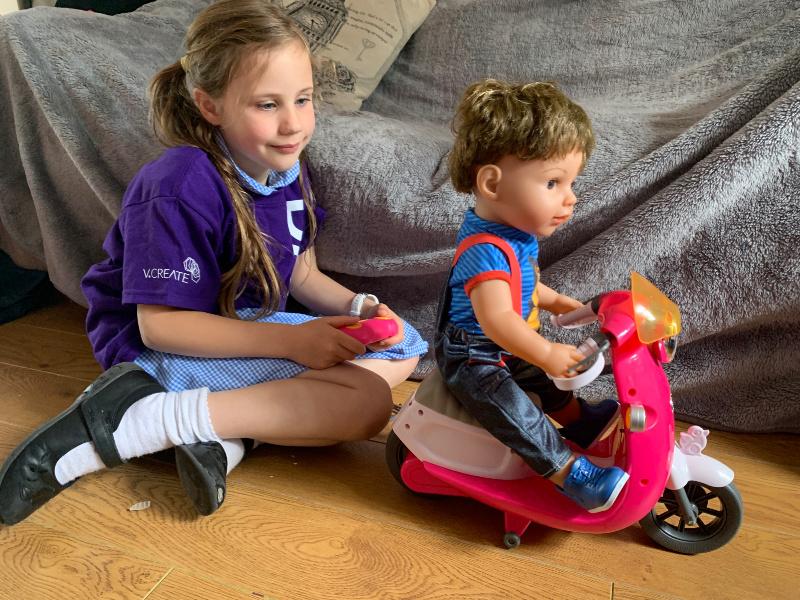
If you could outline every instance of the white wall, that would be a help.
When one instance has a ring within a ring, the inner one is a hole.
[[[17,10],[17,0],[0,0],[0,14],[5,14]]]

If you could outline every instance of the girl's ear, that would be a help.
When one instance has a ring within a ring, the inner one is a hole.
[[[480,196],[488,200],[495,200],[497,196],[497,189],[502,177],[502,171],[499,166],[492,164],[487,165],[483,165],[478,169],[475,180],[475,190]]]
[[[216,100],[203,90],[195,87],[192,94],[194,101],[203,118],[212,125],[217,126],[221,124],[222,117],[221,108]]]

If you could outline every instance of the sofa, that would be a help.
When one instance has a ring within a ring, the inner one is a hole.
[[[800,432],[800,217],[800,4],[788,0],[668,1],[549,2],[542,0],[439,0],[358,111],[320,107],[317,132],[308,150],[316,195],[329,214],[316,250],[322,268],[353,289],[375,293],[431,338],[436,304],[453,253],[455,233],[471,197],[453,191],[447,169],[452,111],[465,85],[481,77],[557,81],[592,117],[598,144],[576,186],[579,202],[572,222],[541,243],[542,278],[548,285],[580,299],[628,286],[631,270],[643,274],[680,306],[684,321],[677,358],[667,368],[677,415],[687,421],[733,431]],[[147,124],[146,83],[159,68],[181,56],[182,35],[191,19],[208,1],[156,0],[131,13],[111,16],[62,9],[34,8],[0,18],[0,148],[0,247],[21,267],[47,270],[56,288],[83,305],[78,283],[88,266],[103,257],[101,242],[117,214],[125,185],[138,168],[161,152]],[[612,378],[607,374],[584,391],[589,398],[613,395]],[[545,323],[544,336],[576,342],[585,333],[552,331]],[[430,358],[421,362],[417,377],[431,368]]]

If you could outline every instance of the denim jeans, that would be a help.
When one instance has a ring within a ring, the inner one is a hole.
[[[449,323],[444,324],[440,322],[435,341],[435,358],[447,387],[463,406],[495,437],[518,453],[533,470],[544,477],[548,477],[562,468],[572,455],[570,450],[545,414],[565,407],[572,397],[572,392],[559,390],[541,369],[507,353],[486,336],[471,334]],[[538,394],[542,402],[542,408],[537,407],[526,392]]]

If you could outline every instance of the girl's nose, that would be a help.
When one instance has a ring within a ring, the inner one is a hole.
[[[286,108],[282,116],[279,131],[280,134],[285,135],[290,135],[300,131],[300,121],[296,110],[293,106]]]

